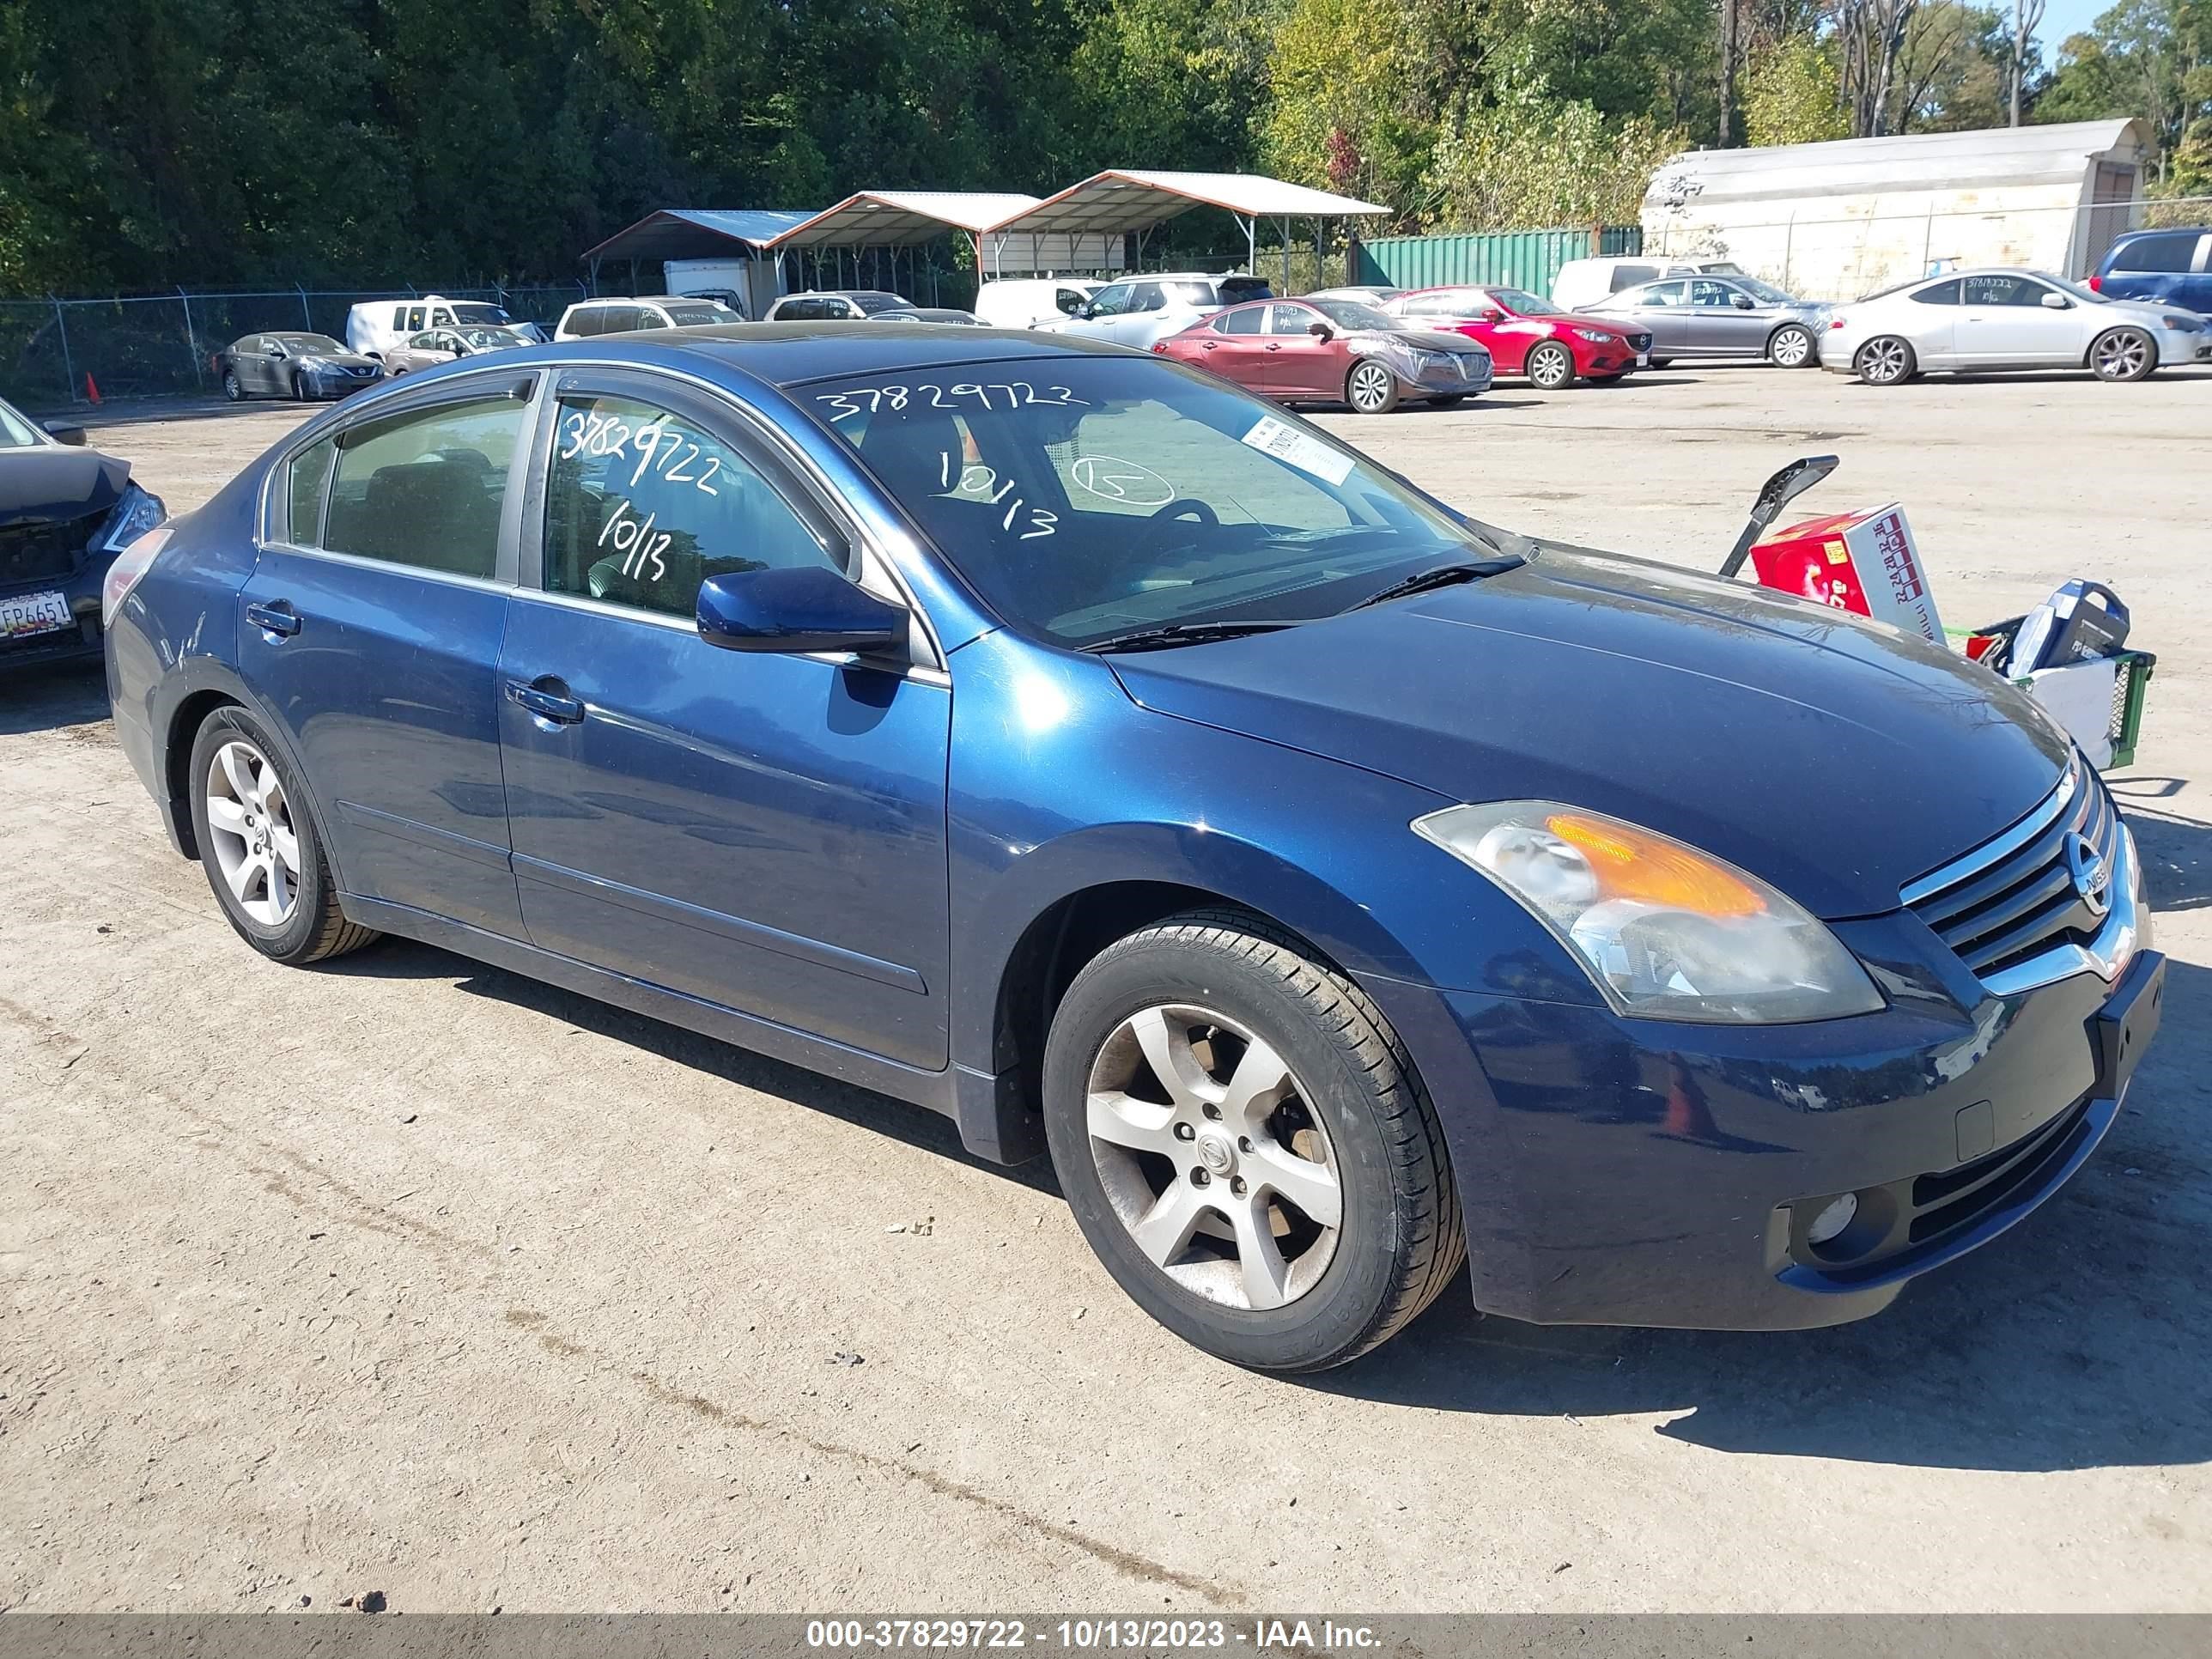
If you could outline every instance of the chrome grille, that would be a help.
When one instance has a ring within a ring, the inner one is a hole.
[[[1905,887],[1902,900],[1986,983],[2059,946],[2094,945],[2106,927],[2106,910],[2123,898],[2118,888],[2132,877],[2120,856],[2122,834],[2114,803],[2100,781],[2077,755],[2061,783],[2028,815],[1973,851]],[[2068,849],[2075,835],[2082,836],[2108,873],[2105,907],[2094,907],[2079,890]]]
[[[1629,335],[1629,343],[1632,349],[1640,353],[1650,349],[1653,342],[1654,336],[1648,332],[1638,331]]]

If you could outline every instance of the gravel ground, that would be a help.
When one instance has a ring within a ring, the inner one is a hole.
[[[2105,1151],[2064,1194],[1995,1248],[1917,1285],[1885,1316],[1836,1331],[1771,1336],[1537,1328],[1474,1316],[1460,1288],[1382,1353],[1316,1381],[1257,1379],[1182,1348],[1127,1304],[1091,1258],[1042,1164],[1012,1173],[970,1162],[935,1117],[426,948],[391,942],[319,972],[268,965],[233,938],[195,866],[176,860],[109,732],[96,674],[0,682],[0,827],[13,892],[0,917],[0,1609],[253,1610],[382,1591],[391,1609],[1362,1610],[2212,1610],[2212,1329],[2199,1257],[2212,1215],[2212,858],[2206,552],[2212,547],[2212,375],[2175,374],[2118,388],[2068,376],[1868,390],[1816,374],[1705,369],[1543,398],[1510,382],[1465,410],[1325,419],[1421,483],[1500,523],[1704,565],[1718,560],[1759,479],[1792,454],[1833,449],[1845,466],[1805,507],[1905,501],[1954,623],[2011,615],[2069,574],[2107,578],[2135,607],[2138,641],[2162,654],[2140,765],[2115,782],[2148,857],[2172,981],[2164,1031]],[[97,438],[183,509],[299,418],[284,407],[179,411],[108,408]]]

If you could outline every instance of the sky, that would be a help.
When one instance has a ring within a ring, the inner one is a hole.
[[[2096,17],[2111,9],[2117,0],[2048,0],[2045,14],[2037,34],[2045,66],[2054,64],[2062,44],[2069,35],[2087,30]],[[2009,3],[2002,7],[2009,15]]]

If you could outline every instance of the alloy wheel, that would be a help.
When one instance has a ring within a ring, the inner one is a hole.
[[[1149,1006],[1125,1018],[1101,1045],[1085,1087],[1089,1143],[1108,1202],[1141,1252],[1173,1282],[1211,1302],[1256,1311],[1280,1308],[1310,1292],[1334,1260],[1342,1223],[1343,1196],[1333,1144],[1298,1080],[1274,1048],[1222,1013],[1188,1003]]]
[[[1350,399],[1356,410],[1364,413],[1378,412],[1389,404],[1392,388],[1392,377],[1389,369],[1380,364],[1370,362],[1359,364],[1353,369],[1350,380]]]
[[[242,400],[244,393],[242,386],[234,371],[227,370],[223,375],[222,388],[228,399],[234,402]]]
[[[1909,371],[1910,359],[1909,349],[1903,341],[1892,337],[1884,337],[1871,343],[1862,350],[1858,362],[1861,377],[1869,383],[1879,386],[1894,385],[1905,379]]]
[[[1779,366],[1789,368],[1802,367],[1811,355],[1813,344],[1809,333],[1799,327],[1785,327],[1777,332],[1771,343],[1771,354],[1773,362]]]
[[[2094,351],[2093,366],[2099,377],[2112,380],[2130,380],[2141,378],[2148,372],[2151,350],[2149,340],[2131,331],[2117,331],[2099,340]]]
[[[217,865],[234,899],[248,919],[265,927],[281,927],[289,922],[297,904],[301,854],[289,803],[279,777],[265,756],[251,743],[235,739],[222,744],[211,760],[204,787],[206,819]]]
[[[1572,362],[1565,349],[1556,346],[1547,345],[1535,348],[1529,355],[1527,366],[1528,376],[1532,383],[1540,389],[1554,390],[1565,386],[1572,376]]]

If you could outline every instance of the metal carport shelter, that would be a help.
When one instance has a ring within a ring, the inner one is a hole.
[[[895,283],[897,250],[912,248],[953,232],[963,232],[976,244],[980,267],[980,233],[990,224],[1036,206],[1039,198],[1020,193],[916,191],[861,191],[785,230],[770,244],[780,262],[787,252],[813,249],[818,263],[821,249],[854,249],[856,281],[860,248],[890,249]]]
[[[1211,207],[1230,212],[1245,234],[1249,264],[1256,265],[1256,226],[1261,219],[1279,219],[1283,224],[1285,285],[1288,282],[1291,222],[1294,218],[1346,219],[1390,216],[1387,207],[1278,179],[1248,174],[1112,169],[1099,173],[988,227],[984,238],[1001,249],[1023,237],[1066,236],[1075,246],[1085,236],[1108,238],[1134,234],[1140,240],[1145,234],[1194,208]]]
[[[600,267],[608,259],[627,260],[630,266],[630,292],[636,291],[636,266],[641,261],[661,263],[674,260],[738,260],[755,266],[771,258],[770,248],[776,237],[817,216],[810,210],[671,210],[656,211],[587,251],[583,257],[589,270],[592,291],[597,293]]]

